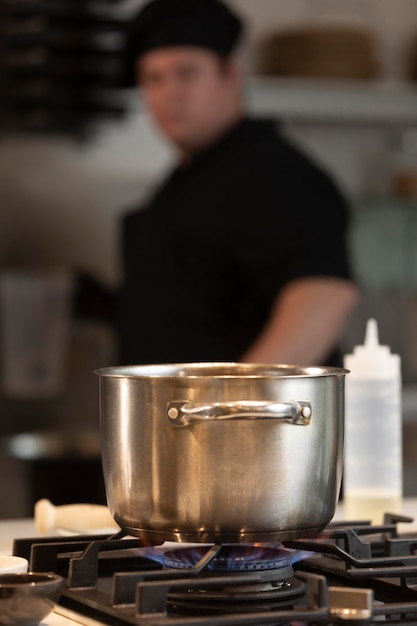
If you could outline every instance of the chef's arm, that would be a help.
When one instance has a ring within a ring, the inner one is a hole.
[[[357,287],[351,281],[335,278],[310,277],[296,280],[287,285],[279,295],[274,303],[268,323],[250,348],[243,356],[241,361],[256,363],[272,363],[309,365],[320,364],[338,343],[341,337],[349,316],[358,302],[359,294]]]

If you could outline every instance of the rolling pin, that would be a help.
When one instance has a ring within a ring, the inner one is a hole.
[[[55,506],[47,499],[41,499],[36,502],[34,508],[34,515],[35,525],[39,533],[44,534],[56,529],[63,529],[81,533],[92,529],[109,528],[120,529],[112,517],[108,508],[104,505],[79,503],[73,504]]]

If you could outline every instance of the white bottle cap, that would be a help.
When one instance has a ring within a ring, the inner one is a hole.
[[[391,379],[396,378],[400,379],[400,355],[392,354],[388,346],[379,344],[378,331],[376,320],[372,318],[367,323],[364,345],[359,345],[354,347],[353,354],[347,354],[344,358],[344,367],[351,371],[348,378],[375,379]]]

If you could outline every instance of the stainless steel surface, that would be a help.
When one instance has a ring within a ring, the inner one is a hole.
[[[344,587],[328,587],[328,597],[330,613],[336,619],[342,623],[346,621],[350,623],[364,623],[363,620],[370,620],[373,614],[372,610],[374,595],[372,589],[363,589]]]
[[[318,534],[328,523],[334,514],[340,488],[344,421],[344,382],[346,369],[226,363],[195,363],[108,368],[97,370],[100,383],[100,422],[103,468],[109,508],[117,523],[129,533],[150,541],[238,542],[275,541]],[[167,414],[173,403],[192,403],[210,406],[226,403],[294,403],[295,400],[311,407],[311,422],[301,428],[286,420],[263,418],[254,412],[252,419],[205,419],[192,420],[186,427],[174,428]]]
[[[295,402],[282,403],[276,402],[272,403],[249,401],[207,404],[199,404],[188,402],[169,402],[167,406],[167,415],[171,424],[178,426],[185,426],[203,421],[214,420],[243,419],[269,419],[284,420],[299,425],[306,425],[310,423],[311,417],[311,408],[309,404],[305,402]]]

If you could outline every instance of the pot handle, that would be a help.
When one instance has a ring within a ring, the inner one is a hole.
[[[310,403],[303,401],[275,402],[246,401],[206,404],[199,404],[192,402],[174,401],[167,403],[167,414],[169,423],[173,426],[179,427],[201,422],[225,420],[244,420],[267,419],[281,420],[298,425],[306,425],[310,424],[312,410]]]

